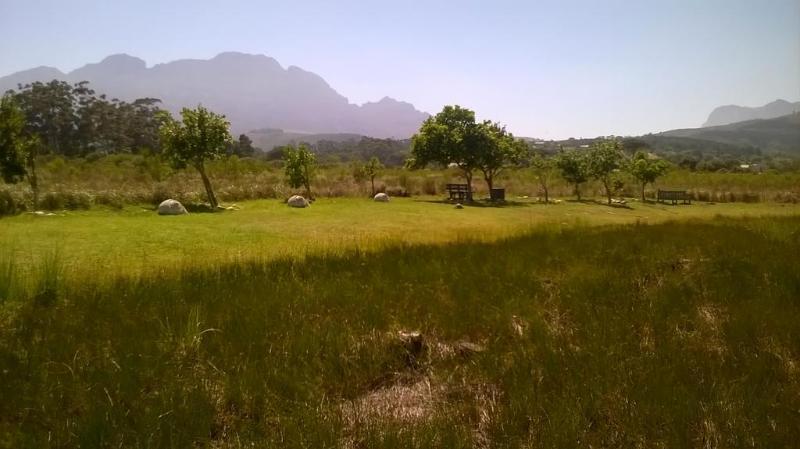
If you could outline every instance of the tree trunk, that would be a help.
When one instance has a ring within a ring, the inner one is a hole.
[[[376,193],[375,189],[375,185],[374,181],[375,177],[373,176],[369,179],[371,179],[371,190],[372,194],[370,194],[374,197]]]
[[[485,178],[489,192],[489,193],[491,197],[491,192],[493,188],[493,175],[491,174],[487,175],[485,175]]]
[[[612,196],[608,181],[604,180],[603,183],[606,192],[607,200],[607,204],[610,205],[612,201]]]
[[[576,183],[575,186],[574,191],[576,195],[577,199],[577,201],[581,202],[581,194],[580,187],[580,183]]]
[[[467,185],[467,187],[466,198],[469,203],[473,202],[472,187],[472,173],[467,171],[464,171],[464,175]]]
[[[548,188],[546,183],[542,183],[542,187],[544,192],[545,204],[548,204],[549,202],[549,193]]]
[[[646,183],[642,183],[641,186],[641,199],[643,203],[646,201],[645,194],[645,189]]]
[[[38,179],[36,171],[36,166],[35,157],[31,156],[28,161],[28,179],[33,195],[33,208],[35,212],[38,208],[39,198],[39,192]]]
[[[218,203],[211,184],[209,179],[206,175],[204,165],[201,163],[195,166],[200,174],[206,191],[208,200],[212,209],[212,210],[216,210],[218,206]]]

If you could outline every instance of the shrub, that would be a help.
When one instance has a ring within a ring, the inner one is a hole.
[[[437,190],[436,179],[432,177],[427,177],[423,180],[422,187],[422,192],[427,195],[437,195]]]
[[[157,205],[166,200],[171,198],[172,196],[166,184],[162,182],[160,182],[153,185],[150,201],[153,204]]]
[[[64,210],[64,199],[62,195],[56,192],[48,192],[43,195],[39,201],[38,208],[45,210]]]
[[[64,205],[66,209],[71,210],[87,210],[91,208],[93,201],[92,196],[85,192],[79,191],[77,192],[69,192],[64,194]]]
[[[85,192],[47,192],[41,199],[39,203],[39,208],[46,210],[87,210],[91,208],[93,201],[92,196]]]
[[[123,197],[119,193],[111,191],[104,191],[96,195],[94,199],[95,204],[104,205],[116,209],[123,209],[125,201]]]
[[[25,203],[22,197],[7,189],[0,189],[0,216],[17,214],[26,210]]]

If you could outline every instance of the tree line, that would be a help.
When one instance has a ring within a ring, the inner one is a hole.
[[[252,142],[244,134],[235,142],[229,132],[230,124],[225,117],[200,106],[194,109],[183,108],[179,121],[156,106],[157,100],[148,99],[130,104],[98,97],[82,83],[77,84],[68,92],[66,83],[53,82],[46,85],[40,83],[27,86],[18,92],[4,95],[0,104],[0,173],[5,182],[18,182],[27,177],[34,195],[34,208],[38,200],[38,182],[36,174],[36,157],[42,149],[65,149],[69,141],[78,148],[97,148],[103,137],[130,145],[138,140],[125,138],[126,126],[104,125],[107,121],[126,114],[143,129],[138,141],[158,149],[175,169],[192,167],[200,174],[212,211],[218,207],[218,202],[205,168],[207,161],[235,154],[253,154]],[[498,176],[509,167],[527,167],[533,170],[548,203],[550,182],[557,174],[573,186],[576,196],[580,201],[582,185],[594,178],[602,184],[609,204],[614,193],[622,188],[620,173],[627,172],[640,184],[642,200],[646,186],[668,171],[669,164],[645,151],[639,150],[631,155],[626,154],[619,139],[596,140],[587,150],[575,149],[561,150],[552,157],[536,151],[526,141],[516,138],[500,124],[492,121],[476,121],[474,111],[458,106],[446,106],[441,112],[427,119],[411,140],[410,156],[406,161],[406,168],[418,169],[433,165],[458,168],[468,187],[468,201],[472,201],[472,184],[476,174],[482,177],[491,192]],[[313,197],[311,186],[316,169],[316,156],[306,144],[282,148],[286,182],[293,188],[303,187],[307,196]],[[372,194],[376,194],[375,179],[384,165],[374,156],[366,163],[354,163],[353,175],[357,182],[370,181]],[[49,89],[65,95],[61,107],[45,108],[33,100],[42,95],[41,89]],[[110,117],[104,117],[91,108],[109,108]],[[99,114],[96,122],[89,118],[94,114]],[[63,120],[73,123],[60,125]]]
[[[132,153],[145,152],[160,154],[177,168],[191,166],[199,171],[211,205],[216,208],[217,202],[204,168],[204,161],[225,155],[252,156],[257,151],[249,137],[243,134],[235,141],[229,135],[229,124],[224,118],[201,107],[181,111],[182,122],[176,122],[169,113],[159,107],[160,99],[141,98],[129,103],[94,92],[85,81],[73,84],[55,80],[47,83],[34,82],[6,92],[0,100],[0,178],[8,184],[28,180],[32,191],[34,208],[38,206],[39,186],[36,163],[38,156],[50,153],[69,157],[128,152]]]
[[[613,138],[594,141],[588,149],[560,149],[555,156],[548,157],[545,153],[535,151],[526,141],[516,138],[501,125],[491,121],[476,122],[474,111],[457,106],[445,106],[441,112],[427,119],[411,140],[411,154],[406,164],[407,168],[418,169],[432,165],[457,167],[467,185],[468,201],[472,201],[472,183],[476,173],[481,174],[490,192],[498,175],[505,169],[511,167],[529,167],[534,171],[545,197],[545,202],[549,202],[549,186],[556,173],[572,185],[577,198],[581,200],[581,186],[594,178],[603,185],[607,201],[611,205],[613,193],[622,189],[621,173],[625,172],[632,176],[641,187],[641,198],[645,200],[645,187],[667,172],[670,165],[665,161],[646,151],[640,149],[631,154],[624,153],[622,141]]]

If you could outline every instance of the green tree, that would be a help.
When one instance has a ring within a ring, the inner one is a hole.
[[[301,143],[298,147],[290,145],[284,148],[285,176],[290,187],[295,188],[304,187],[306,196],[312,199],[311,184],[315,175],[316,167],[316,157],[310,150],[306,144]]]
[[[529,161],[529,165],[544,195],[545,204],[549,204],[549,189],[552,179],[556,176],[557,172],[554,158],[547,158],[539,153],[533,153]]]
[[[655,157],[644,151],[637,151],[628,162],[626,167],[629,174],[640,184],[641,192],[641,200],[646,202],[645,193],[645,189],[648,184],[653,184],[657,179],[665,174],[669,168],[669,164],[662,159]]]
[[[459,169],[467,184],[467,201],[472,201],[472,183],[474,171],[478,169],[480,158],[479,147],[486,143],[486,136],[475,121],[475,115],[473,111],[457,106],[445,106],[441,112],[425,120],[421,126],[419,132],[412,137],[410,158],[406,162],[407,167],[413,169],[423,168],[431,164],[438,164],[442,166],[454,165]]]
[[[0,101],[0,178],[7,183],[16,183],[27,177],[33,193],[33,205],[35,210],[38,206],[38,196],[39,192],[36,168],[36,160],[39,144],[38,138],[27,130],[25,115],[17,103],[13,95],[5,94]]]
[[[26,127],[31,135],[37,135],[46,149],[55,153],[69,155],[73,154],[80,146],[77,140],[76,103],[74,88],[66,82],[54,80],[48,83],[35,82],[24,86],[19,86],[19,92],[14,94],[16,100],[25,115]]]
[[[372,157],[364,166],[364,173],[366,177],[370,180],[371,186],[371,194],[373,197],[376,193],[375,186],[375,179],[384,166],[377,157]]]
[[[228,145],[226,151],[228,155],[235,155],[239,157],[249,157],[254,155],[257,149],[252,145],[252,141],[250,137],[245,134],[240,134],[238,141],[232,142]]]
[[[579,202],[581,199],[581,186],[589,180],[590,176],[588,169],[587,157],[586,153],[575,149],[565,150],[561,149],[555,159],[555,164],[560,172],[562,178],[574,187],[574,192]]]
[[[175,168],[194,167],[201,176],[212,210],[217,210],[218,202],[206,172],[205,165],[206,161],[217,159],[225,155],[225,149],[232,139],[229,130],[229,124],[224,115],[218,115],[199,105],[196,109],[183,108],[181,112],[182,122],[175,121],[168,113],[164,113],[163,123],[160,129],[161,143],[165,153]]]
[[[496,123],[485,121],[476,127],[479,143],[477,147],[477,167],[482,173],[490,193],[494,185],[494,181],[501,171],[509,166],[521,163],[528,152],[527,144],[523,141],[517,139],[502,126]]]
[[[48,83],[37,82],[18,87],[13,93],[26,117],[26,126],[29,132],[39,137],[43,149],[58,154],[73,156],[95,152],[108,154],[113,152],[136,151],[143,149],[158,151],[160,121],[158,104],[160,100],[149,98],[140,98],[130,104],[116,99],[107,100],[105,95],[97,96],[85,80],[70,86],[67,82],[53,80]]]
[[[367,180],[367,176],[365,170],[365,164],[359,161],[354,161],[350,163],[351,173],[354,181],[359,185],[363,183]]]
[[[623,159],[623,155],[619,141],[615,139],[604,139],[594,143],[591,147],[588,154],[588,170],[590,175],[601,182],[604,187],[607,199],[607,203],[611,204],[612,195],[614,184],[614,179],[613,175],[622,167]]]

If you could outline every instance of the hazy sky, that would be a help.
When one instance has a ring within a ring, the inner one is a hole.
[[[778,98],[800,100],[800,0],[708,1],[704,0],[554,1],[329,1],[245,1],[176,0],[162,1],[0,0],[0,75],[45,64],[67,71],[114,53],[128,53],[154,64],[184,58],[209,58],[223,51],[262,53],[276,58],[283,66],[296,65],[320,75],[354,104],[388,96],[413,103],[419,109],[435,113],[445,104],[460,104],[476,110],[479,117],[504,122],[514,134],[552,138],[605,135],[628,135],[701,125],[713,107],[726,104],[761,105]]]

